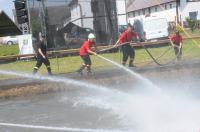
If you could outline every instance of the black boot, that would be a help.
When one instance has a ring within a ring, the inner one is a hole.
[[[130,60],[129,65],[129,67],[137,67],[133,64],[133,60]]]
[[[38,68],[35,67],[33,70],[32,74],[35,75],[37,73],[38,69]]]
[[[78,71],[77,69],[77,73],[81,75],[83,75],[83,72],[81,72],[85,69],[85,65],[82,65]]]
[[[52,75],[51,68],[52,67],[47,67],[48,75],[52,76],[50,75]]]
[[[87,75],[92,75],[91,68],[92,67],[87,67]]]
[[[122,65],[125,66],[126,64],[126,62],[122,62]]]

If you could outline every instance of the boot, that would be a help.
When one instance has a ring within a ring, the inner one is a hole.
[[[126,62],[122,62],[122,65],[125,66],[126,64]]]
[[[37,73],[38,69],[36,66],[33,70],[32,74],[35,75]]]
[[[130,60],[129,65],[129,67],[137,67],[133,64],[133,60]]]
[[[92,75],[91,68],[89,67],[87,67],[87,73],[88,77],[90,75]]]
[[[82,71],[85,69],[85,65],[82,65],[78,71],[77,69],[77,73],[81,75],[82,77],[83,73]]]
[[[48,75],[52,76],[50,75],[52,75],[51,68],[52,67],[47,67]]]

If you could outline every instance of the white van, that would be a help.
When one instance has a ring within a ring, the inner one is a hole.
[[[145,35],[146,40],[153,40],[160,39],[164,38],[163,39],[168,37],[169,33],[168,28],[168,23],[166,18],[156,17],[152,17],[153,16],[149,17],[145,17],[143,20],[143,26],[145,34]]]

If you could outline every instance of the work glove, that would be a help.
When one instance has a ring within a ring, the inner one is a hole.
[[[45,58],[46,60],[46,56],[42,56],[44,60]]]

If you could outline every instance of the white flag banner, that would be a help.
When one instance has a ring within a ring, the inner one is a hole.
[[[19,54],[21,55],[30,54],[34,54],[34,51],[32,43],[32,35],[30,34],[25,34],[27,35],[22,35],[18,36],[19,50]]]

